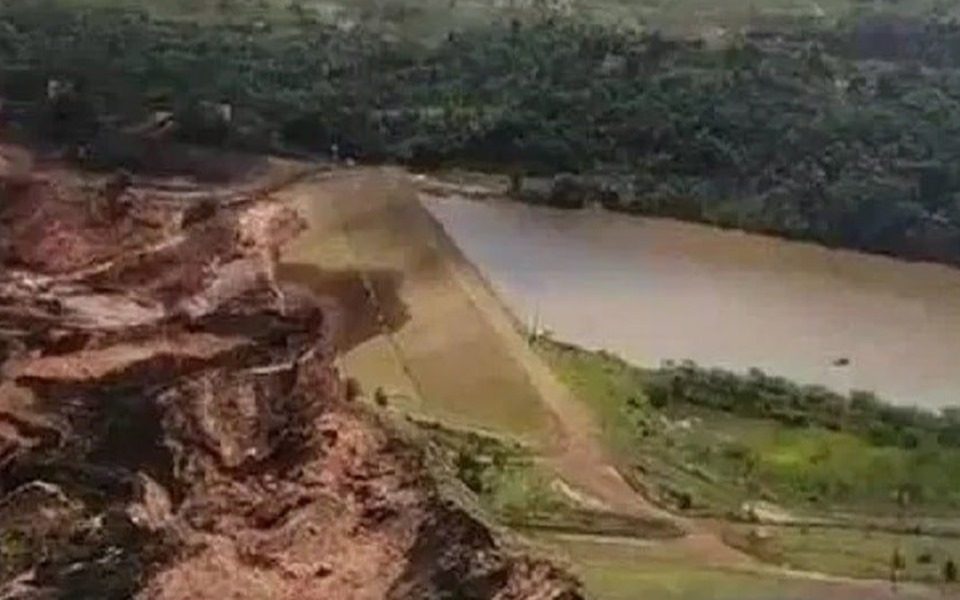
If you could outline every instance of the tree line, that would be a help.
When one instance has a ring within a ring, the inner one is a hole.
[[[931,443],[946,448],[960,448],[960,408],[948,408],[938,412],[927,411],[915,406],[898,406],[883,401],[871,392],[858,391],[842,394],[817,385],[801,385],[781,377],[768,375],[757,369],[741,374],[719,369],[703,369],[690,361],[669,363],[651,373],[645,382],[645,391],[652,406],[656,408],[685,405],[699,406],[751,418],[771,419],[791,427],[820,427],[834,431],[848,432],[866,439],[876,446],[914,449]]]
[[[363,26],[343,27],[302,14],[292,23],[257,20],[202,24],[161,19],[131,8],[67,9],[52,1],[25,0],[0,6],[0,87],[6,115],[27,130],[67,143],[84,143],[97,165],[137,167],[138,153],[118,141],[115,132],[161,111],[173,113],[181,140],[261,151],[294,148],[367,160],[397,162],[424,169],[458,166],[512,174],[520,199],[576,207],[593,201],[624,212],[673,217],[911,258],[960,264],[960,27],[956,23],[879,18],[841,23],[831,28],[804,28],[739,35],[720,45],[609,28],[569,19],[514,21],[451,33],[439,46],[425,47],[392,40]],[[68,81],[70,93],[49,98],[49,81]],[[223,104],[232,108],[229,124],[208,107]],[[538,191],[525,183],[544,176],[548,185]]]

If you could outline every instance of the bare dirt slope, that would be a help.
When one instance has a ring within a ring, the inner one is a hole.
[[[349,401],[335,364],[334,338],[340,311],[310,291],[281,283],[274,275],[281,249],[305,227],[291,206],[271,200],[268,195],[283,184],[269,176],[237,186],[233,195],[136,183],[126,178],[93,178],[51,166],[13,179],[0,177],[0,239],[4,239],[0,277],[0,337],[4,375],[0,387],[0,598],[289,599],[464,598],[570,600],[581,597],[576,582],[548,563],[517,555],[468,510],[441,491],[420,449],[366,405]]]
[[[549,435],[549,413],[543,406],[526,370],[510,354],[501,333],[492,327],[459,281],[456,266],[449,258],[449,251],[432,218],[420,206],[405,174],[391,170],[363,170],[337,173],[315,181],[304,181],[277,196],[293,203],[307,219],[309,228],[287,253],[280,273],[323,294],[329,285],[322,272],[338,271],[354,281],[351,311],[374,323],[373,336],[366,340],[344,340],[344,366],[348,373],[359,377],[366,387],[382,386],[399,402],[457,424],[507,431],[535,443]],[[363,291],[365,287],[373,291],[373,300]]]
[[[602,444],[595,420],[530,347],[511,313],[420,202],[416,185],[408,173],[390,169],[362,169],[332,173],[300,182],[277,196],[299,208],[309,226],[287,253],[280,274],[323,293],[327,280],[311,275],[310,264],[322,272],[334,270],[352,274],[360,288],[365,280],[373,293],[353,295],[350,312],[404,314],[404,319],[381,318],[379,334],[356,346],[345,347],[344,370],[367,387],[387,384],[414,409],[454,424],[516,434],[540,446],[551,465],[563,479],[611,512],[638,517],[670,520],[691,533],[675,543],[686,547],[691,560],[706,565],[741,566],[754,564],[748,557],[721,542],[720,538],[653,505],[626,483]],[[375,284],[376,273],[390,272],[395,283],[389,290]]]
[[[345,320],[364,323],[369,336],[340,340],[344,370],[368,388],[382,385],[406,407],[460,425],[516,435],[539,446],[559,475],[591,501],[619,514],[669,520],[681,526],[688,535],[667,543],[689,564],[808,580],[830,598],[885,598],[897,595],[884,582],[863,582],[769,567],[724,544],[708,524],[685,520],[656,507],[631,488],[618,473],[615,462],[602,445],[597,425],[587,408],[572,395],[528,345],[517,322],[476,268],[467,260],[418,199],[420,187],[409,174],[395,169],[358,169],[324,174],[286,189],[277,197],[297,207],[307,220],[307,231],[293,244],[279,270],[281,277],[313,288],[315,292],[344,296]],[[342,278],[333,290],[329,278],[317,274],[339,272]],[[922,598],[926,591],[910,588]]]
[[[418,192],[409,175],[395,170],[363,169],[303,182],[286,190],[279,197],[293,202],[307,218],[308,230],[292,247],[287,259],[301,264],[312,261],[325,271],[335,266],[363,278],[365,274],[388,269],[397,274],[398,291],[390,293],[410,317],[406,321],[385,325],[386,335],[346,351],[345,368],[368,386],[384,380],[381,372],[394,372],[397,390],[417,397],[427,411],[463,425],[514,432],[541,444],[564,478],[619,513],[670,518],[669,514],[649,504],[623,481],[600,442],[596,424],[584,405],[576,400],[528,345],[511,314],[419,201]],[[296,278],[307,270],[296,265],[280,270]],[[378,311],[376,290],[372,302],[360,296],[358,302],[372,304],[361,310]],[[339,248],[335,253],[325,248],[334,238]]]

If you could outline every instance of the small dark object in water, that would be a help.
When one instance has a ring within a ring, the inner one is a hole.
[[[845,357],[841,357],[834,360],[833,362],[833,366],[838,367],[845,367],[850,365],[850,359]]]

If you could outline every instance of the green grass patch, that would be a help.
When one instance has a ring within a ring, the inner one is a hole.
[[[659,600],[691,600],[700,599],[723,600],[741,600],[767,598],[772,594],[783,592],[783,582],[775,579],[766,580],[761,577],[744,574],[697,568],[693,566],[654,564],[639,568],[631,565],[607,564],[592,562],[581,567],[584,584],[598,600],[634,600],[638,598],[655,598]]]
[[[535,536],[534,540],[567,560],[583,581],[589,597],[598,600],[630,600],[645,599],[668,600],[848,600],[853,597],[864,597],[829,584],[768,574],[747,573],[721,569],[694,562],[679,549],[671,544],[639,544],[629,540],[600,539],[546,533]],[[904,588],[900,596],[903,600],[930,597]]]
[[[761,527],[738,526],[733,528],[724,536],[727,542],[747,552],[776,563],[795,569],[872,579],[886,579],[891,576],[894,564],[898,564],[897,575],[899,579],[938,583],[945,583],[948,561],[960,561],[960,538],[942,537],[863,530],[830,528],[778,527]]]
[[[630,482],[664,504],[688,513],[735,518],[724,535],[726,542],[766,561],[795,569],[863,578],[889,578],[895,555],[899,557],[898,579],[943,584],[947,562],[960,559],[960,543],[952,518],[960,501],[960,455],[956,448],[939,445],[935,436],[920,436],[919,444],[882,444],[854,423],[838,430],[816,424],[790,425],[779,418],[742,417],[736,408],[721,410],[679,401],[651,403],[649,397],[650,381],[659,374],[632,366],[612,355],[542,340],[536,346],[566,384],[595,410],[609,443],[624,462],[634,466],[626,473]],[[660,598],[760,598],[776,589],[778,598],[791,597],[779,581],[707,570],[686,573],[680,558],[659,556],[650,548],[618,547],[596,543],[588,550],[582,540],[569,549],[588,586],[599,598],[655,597]],[[785,519],[806,525],[777,526],[736,523],[737,521]],[[791,590],[798,597],[824,597],[811,590]],[[651,560],[668,562],[651,568]],[[756,596],[737,595],[743,589]],[[711,398],[725,404],[730,398]]]
[[[595,410],[611,448],[634,470],[626,474],[636,485],[661,502],[694,514],[728,515],[738,513],[747,500],[763,500],[780,506],[797,515],[812,516],[840,513],[883,518],[905,512],[914,516],[952,514],[960,504],[960,449],[942,445],[934,435],[920,435],[914,444],[883,444],[857,425],[837,431],[808,420],[795,426],[773,416],[766,418],[742,416],[728,406],[738,398],[723,398],[723,389],[710,390],[724,411],[679,400],[667,403],[651,402],[648,391],[656,374],[634,367],[607,353],[589,351],[542,340],[537,348],[569,387]]]
[[[642,371],[632,368],[614,355],[604,352],[587,352],[574,347],[542,340],[537,341],[537,348],[546,359],[561,381],[579,397],[588,402],[593,409],[606,440],[618,451],[624,454],[633,454],[644,438],[637,426],[637,410],[648,412],[648,404],[643,388],[645,376]]]

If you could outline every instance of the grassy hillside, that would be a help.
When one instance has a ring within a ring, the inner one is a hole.
[[[902,572],[909,578],[938,582],[945,562],[960,558],[960,546],[952,517],[960,503],[960,452],[953,445],[954,413],[940,416],[887,406],[872,398],[868,408],[856,408],[859,401],[814,388],[804,388],[773,378],[696,369],[690,365],[651,371],[638,369],[609,354],[543,341],[537,346],[559,375],[598,414],[609,446],[621,457],[624,472],[649,496],[683,514],[715,517],[732,523],[725,541],[768,561],[803,569],[860,577],[883,578],[888,576],[892,553],[899,548],[907,560]],[[835,423],[818,422],[817,415],[830,414]],[[784,418],[784,406],[791,407],[791,419]]]
[[[647,492],[684,511],[721,516],[739,512],[744,501],[765,499],[800,515],[841,513],[878,516],[951,514],[960,504],[960,453],[955,410],[941,415],[887,405],[869,395],[856,393],[848,398],[814,386],[804,387],[754,371],[746,375],[697,368],[689,364],[649,371],[636,368],[611,355],[543,341],[539,349],[570,387],[596,410],[612,447],[636,470],[638,480],[654,482]]]

